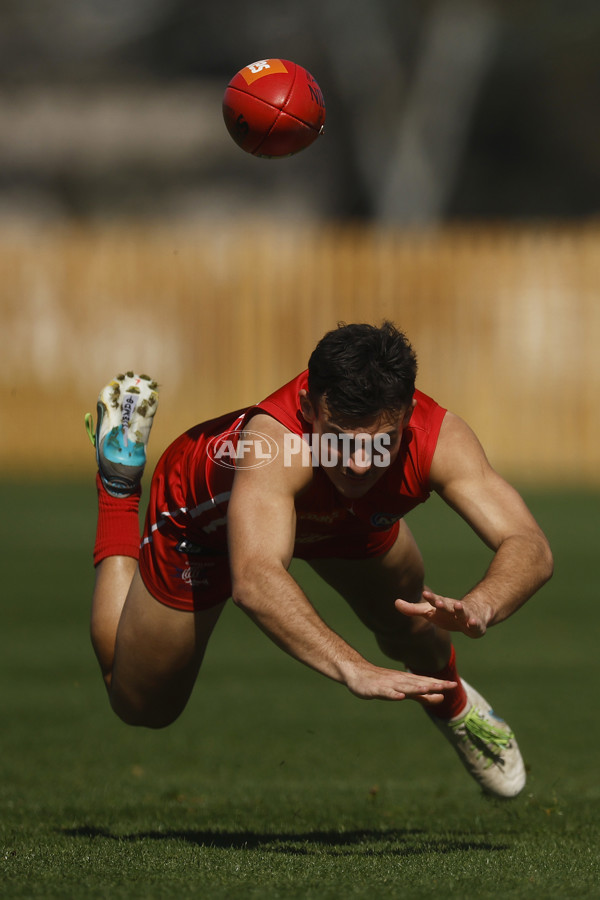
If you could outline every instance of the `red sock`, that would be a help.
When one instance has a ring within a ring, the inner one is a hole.
[[[455,656],[455,649],[452,645],[450,658],[445,667],[438,671],[434,672],[411,669],[416,674],[424,675],[445,680],[454,681],[458,682],[457,687],[444,693],[444,699],[441,703],[434,706],[428,706],[427,711],[430,714],[443,719],[450,719],[460,714],[465,706],[467,701],[467,695],[457,672]]]
[[[141,487],[129,497],[119,498],[113,497],[106,491],[98,473],[96,479],[98,494],[98,516],[96,537],[93,558],[95,567],[105,558],[111,556],[125,556],[139,558],[140,532],[138,511],[141,492]]]

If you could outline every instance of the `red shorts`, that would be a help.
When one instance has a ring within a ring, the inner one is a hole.
[[[227,600],[231,594],[226,532],[226,515],[233,473],[225,469],[215,471],[210,483],[205,475],[206,446],[218,429],[212,421],[188,431],[171,444],[160,460],[153,475],[139,560],[140,574],[149,592],[159,601],[171,607],[188,611],[205,609]]]
[[[207,464],[206,450],[208,442],[223,428],[223,420],[219,419],[192,429],[173,442],[159,461],[152,480],[139,561],[141,576],[148,591],[158,600],[168,606],[187,611],[206,609],[226,601],[231,595],[231,581],[227,548],[226,515],[233,477],[233,471]],[[366,532],[362,535],[353,537],[335,535],[310,542],[298,543],[293,556],[307,560],[318,558],[368,558],[383,555],[394,544],[400,526],[396,521],[389,529]]]

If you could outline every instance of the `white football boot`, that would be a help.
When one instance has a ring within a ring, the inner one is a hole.
[[[454,747],[461,761],[469,773],[480,785],[486,793],[503,798],[515,797],[524,787],[526,780],[525,766],[514,735],[508,724],[496,715],[486,700],[465,681],[461,679],[467,695],[467,705],[464,712],[448,721],[429,714],[431,719]]]
[[[101,479],[108,493],[115,497],[130,496],[139,487],[146,462],[146,449],[153,420],[158,404],[157,383],[148,376],[128,372],[116,376],[100,393],[97,404],[97,424],[94,432],[91,413],[85,416],[86,430],[96,450],[96,458]]]

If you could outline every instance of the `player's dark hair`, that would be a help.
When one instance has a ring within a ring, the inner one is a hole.
[[[336,421],[368,421],[386,412],[400,412],[410,405],[414,392],[417,367],[416,355],[405,335],[388,320],[379,327],[366,324],[338,324],[338,328],[327,333],[318,343],[309,360],[308,391],[314,407],[324,398],[330,413]]]

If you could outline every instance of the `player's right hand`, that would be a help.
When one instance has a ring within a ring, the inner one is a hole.
[[[409,699],[417,700],[424,705],[436,705],[444,700],[444,691],[449,690],[457,686],[457,682],[424,676],[402,671],[383,668],[368,664],[364,666],[356,667],[345,679],[346,686],[356,696],[362,699],[400,700]]]

